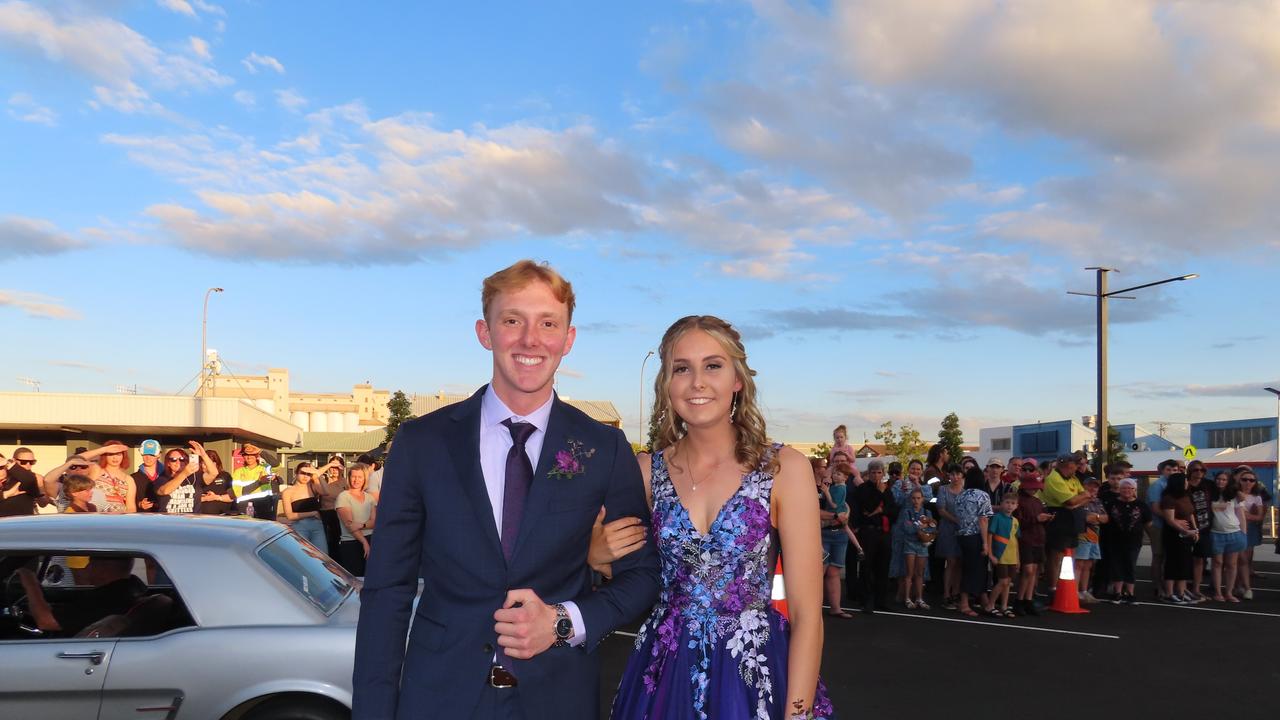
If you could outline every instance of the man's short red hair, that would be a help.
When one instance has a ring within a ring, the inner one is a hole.
[[[571,284],[545,262],[539,263],[525,258],[485,278],[482,291],[482,309],[486,322],[489,318],[489,311],[495,297],[502,292],[513,292],[521,290],[532,282],[539,281],[546,283],[550,288],[554,297],[567,306],[569,320],[571,323],[575,304],[575,297]]]

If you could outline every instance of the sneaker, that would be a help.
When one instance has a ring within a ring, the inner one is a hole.
[[[1174,594],[1170,594],[1161,598],[1161,602],[1167,604],[1183,604],[1181,597]]]
[[[1124,594],[1120,597],[1122,602],[1127,605],[1133,605],[1137,603],[1136,597],[1132,594]]]
[[[932,608],[922,599],[916,601],[916,608],[920,610],[929,610]]]
[[[943,607],[944,609],[953,611],[958,609],[958,605],[957,601],[953,598],[945,598],[944,600]]]
[[[909,599],[905,601],[905,608],[908,610],[916,610],[916,603],[912,600]]]
[[[1246,589],[1243,593],[1242,597],[1246,600],[1253,600],[1253,593],[1252,589]]]
[[[1040,614],[1033,600],[1027,600],[1025,607],[1025,614],[1032,616],[1039,616]]]
[[[1170,596],[1170,602],[1177,605],[1185,605],[1189,604],[1189,600],[1182,595],[1175,593]]]
[[[1118,593],[1116,593],[1111,595],[1110,602],[1114,605],[1119,605],[1124,601],[1124,596]]]
[[[1095,603],[1099,602],[1098,598],[1093,595],[1091,591],[1086,590],[1083,594],[1084,596],[1084,600],[1089,603]]]

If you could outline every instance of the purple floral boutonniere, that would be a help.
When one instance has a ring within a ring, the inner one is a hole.
[[[557,451],[555,458],[555,465],[547,476],[570,479],[585,471],[585,460],[593,456],[595,452],[594,448],[584,450],[581,443],[572,439],[568,439],[568,449]]]

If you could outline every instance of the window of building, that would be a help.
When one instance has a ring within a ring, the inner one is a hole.
[[[1250,427],[1215,429],[1208,430],[1208,446],[1214,448],[1232,448],[1245,447],[1269,441],[1271,428],[1267,426]]]
[[[1011,438],[996,438],[991,441],[990,451],[1007,451],[1011,449]]]
[[[1059,448],[1058,433],[1051,430],[1024,434],[1020,440],[1020,453],[1024,455],[1044,455],[1057,453]]]

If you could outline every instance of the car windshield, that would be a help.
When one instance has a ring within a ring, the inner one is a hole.
[[[291,533],[284,533],[258,550],[258,555],[283,579],[314,604],[326,615],[332,614],[354,588],[355,578],[334,561],[300,540]]]

